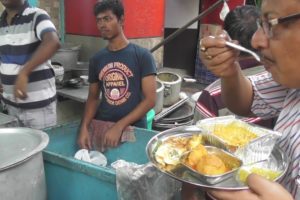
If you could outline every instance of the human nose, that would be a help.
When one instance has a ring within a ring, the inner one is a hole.
[[[98,28],[103,28],[106,24],[106,22],[105,24],[103,20],[97,20],[97,24]]]
[[[258,49],[263,49],[268,47],[268,43],[269,41],[267,35],[266,35],[261,27],[259,27],[253,35],[251,40],[251,44],[253,48]]]

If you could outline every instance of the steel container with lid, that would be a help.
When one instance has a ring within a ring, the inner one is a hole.
[[[162,82],[158,80],[156,80],[157,87],[156,92],[156,101],[154,109],[155,113],[156,114],[161,112],[163,108],[164,94],[164,86]]]
[[[180,97],[179,94],[181,90],[181,88],[182,78],[177,74],[169,72],[161,72],[159,73],[158,73],[157,77],[164,85],[164,98],[163,105],[166,106],[170,106],[178,101],[179,101]]]
[[[49,139],[48,135],[42,131],[28,128],[0,128],[0,181],[1,186],[0,189],[1,199],[10,200],[46,200],[46,188],[42,150],[48,145]]]

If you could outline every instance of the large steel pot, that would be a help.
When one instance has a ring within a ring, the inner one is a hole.
[[[177,102],[180,98],[179,94],[181,90],[181,88],[182,78],[177,74],[169,72],[162,72],[158,73],[157,77],[164,85],[164,98],[163,105],[166,106],[170,106]]]
[[[77,63],[75,67],[71,67],[72,77],[79,77],[83,75],[88,75],[89,66],[89,62],[77,62]]]
[[[155,113],[156,114],[161,112],[163,108],[164,94],[164,85],[161,81],[157,80],[156,83],[157,83],[156,96],[156,101],[154,109]]]
[[[77,45],[70,43],[63,43],[60,49],[58,49],[54,56],[51,58],[51,62],[61,63],[60,64],[66,69],[64,70],[68,70],[73,67],[76,67],[78,59],[80,48],[81,50],[81,45]]]
[[[0,192],[1,196],[0,199],[11,200],[46,200],[46,186],[42,153],[42,151],[47,145],[49,141],[48,135],[42,131],[28,128],[1,128],[0,131],[0,185],[1,183]]]

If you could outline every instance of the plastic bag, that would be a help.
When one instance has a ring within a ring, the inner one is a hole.
[[[101,153],[97,151],[90,151],[86,149],[81,149],[77,151],[74,156],[75,159],[81,160],[92,163],[99,166],[106,166],[107,164],[107,158]]]
[[[181,187],[181,182],[174,179],[159,171],[150,163],[143,165],[139,165],[135,163],[130,163],[123,160],[119,160],[111,164],[116,170],[116,177],[118,197],[119,200],[152,200],[156,199],[163,200],[170,200],[180,191]]]

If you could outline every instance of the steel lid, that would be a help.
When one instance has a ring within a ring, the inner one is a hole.
[[[175,109],[169,114],[162,118],[158,120],[158,122],[163,124],[164,123],[168,124],[169,123],[174,123],[185,122],[190,119],[193,118],[194,114],[194,107],[190,101],[188,101],[181,106]]]
[[[34,155],[40,152],[48,145],[49,139],[48,135],[44,132],[40,130],[33,129],[27,128],[1,128],[0,131],[0,171],[4,170],[13,166],[20,164]]]

